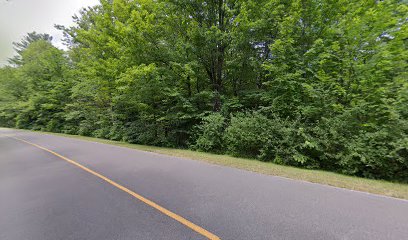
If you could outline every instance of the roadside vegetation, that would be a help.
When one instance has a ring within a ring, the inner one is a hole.
[[[58,49],[51,44],[51,36],[32,32],[15,45],[17,54],[10,61],[10,65],[0,68],[0,126],[82,135],[166,148],[142,147],[163,153],[201,159],[214,163],[315,182],[406,198],[406,185],[347,177],[333,173],[314,171],[318,169],[361,177],[408,183],[408,5],[406,0],[211,0],[101,0],[101,4],[81,11],[72,27],[55,26],[64,32],[67,51]],[[405,189],[405,194],[386,193],[398,189]],[[230,155],[234,157],[213,155],[202,152]],[[244,157],[261,161],[240,159],[236,157]],[[196,152],[170,148],[192,149]]]

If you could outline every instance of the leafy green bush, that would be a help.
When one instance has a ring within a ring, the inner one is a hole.
[[[194,143],[191,147],[198,150],[204,151],[219,152],[223,151],[224,146],[223,137],[226,123],[225,117],[218,113],[213,113],[209,115],[202,118],[202,123],[196,127],[195,132],[195,139]]]
[[[314,149],[317,147],[305,129],[297,121],[293,121],[277,118],[270,119],[259,113],[255,112],[253,113],[237,114],[231,117],[231,123],[226,130],[225,138],[228,151],[232,154],[238,156],[244,156],[255,157],[265,161],[271,161],[282,164],[287,164],[300,166],[315,167],[317,164],[316,159],[312,158]]]
[[[303,126],[296,122],[278,119],[274,129],[266,145],[261,150],[260,158],[266,160],[272,161],[276,163],[295,166],[300,166],[308,168],[317,168],[320,164],[316,157],[319,147],[315,139],[310,136],[309,128]]]
[[[388,128],[392,126],[384,126],[383,128],[370,132],[362,132],[349,141],[347,148],[343,157],[339,162],[340,168],[344,173],[371,178],[384,179],[391,179],[408,182],[408,134],[398,126],[392,127],[401,130],[396,132],[396,130]]]
[[[236,156],[240,156],[257,157],[260,155],[262,148],[266,145],[270,138],[272,129],[275,127],[272,122],[261,114],[253,113],[239,113],[232,116],[230,124],[227,128],[225,132],[225,141],[227,146],[228,152]]]
[[[352,111],[346,111],[342,114],[327,118],[323,118],[315,124],[305,123],[306,121],[282,119],[277,117],[269,118],[259,113],[239,113],[232,116],[229,126],[225,129],[225,145],[229,153],[237,156],[254,157],[266,161],[272,161],[276,163],[311,168],[320,168],[369,178],[394,179],[404,182],[408,179],[408,143],[407,127],[403,120],[393,123],[389,121],[380,128],[374,128],[367,124],[362,123],[358,116]]]

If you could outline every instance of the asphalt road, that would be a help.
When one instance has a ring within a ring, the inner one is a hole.
[[[202,234],[104,180],[70,163],[51,153],[22,141],[2,135],[14,136],[53,151],[72,160],[118,184],[154,202],[159,206],[180,216],[222,239],[312,239],[341,239],[372,240],[376,239],[397,240],[408,239],[408,201],[341,189],[271,176],[179,158],[97,143],[43,134],[0,129],[0,239],[4,240],[115,239],[154,239],[208,239]]]

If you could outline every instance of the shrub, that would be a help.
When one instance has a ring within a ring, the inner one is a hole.
[[[252,113],[238,114],[231,117],[231,123],[227,129],[225,137],[227,147],[229,152],[234,155],[239,156],[255,157],[265,161],[272,161],[281,164],[295,165],[300,166],[315,167],[319,164],[313,157],[317,147],[315,142],[308,133],[307,128],[302,127],[298,121],[282,119],[277,117],[273,118],[269,118],[257,112]]]
[[[218,113],[213,113],[209,115],[202,118],[201,124],[196,127],[195,132],[195,139],[194,143],[191,148],[203,151],[222,152],[224,147],[223,141],[223,137],[225,128],[225,117]]]
[[[239,113],[232,116],[230,124],[226,130],[225,135],[225,139],[228,151],[230,153],[236,156],[258,157],[261,152],[261,149],[266,145],[270,138],[270,132],[274,127],[272,122],[264,116],[260,114],[256,113]]]
[[[396,180],[404,182],[408,182],[408,136],[402,132],[396,133],[385,127],[372,132],[362,132],[348,143],[347,153],[340,162],[340,166],[344,173],[356,175],[370,178]]]

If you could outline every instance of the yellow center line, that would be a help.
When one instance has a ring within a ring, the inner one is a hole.
[[[98,173],[76,162],[53,151],[41,146],[19,138],[12,136],[8,136],[20,141],[31,145],[48,152],[76,166],[95,176],[96,176],[119,189],[125,192],[162,213],[177,221],[200,234],[207,238],[211,240],[220,240],[220,238],[212,233],[197,225],[165,208],[146,198],[129,189]]]

